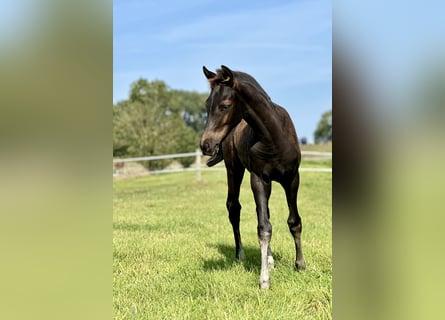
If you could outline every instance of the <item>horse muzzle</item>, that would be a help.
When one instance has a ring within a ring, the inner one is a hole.
[[[212,147],[208,140],[205,140],[201,145],[201,149],[204,155],[206,155],[210,156],[210,158],[207,162],[207,166],[211,167],[212,166],[213,166],[219,162],[223,159],[222,149],[220,144],[218,143],[213,146]]]

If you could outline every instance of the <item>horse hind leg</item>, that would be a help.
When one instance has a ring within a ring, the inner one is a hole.
[[[271,191],[271,185],[270,181],[265,181],[253,173],[251,173],[251,187],[254,195],[258,220],[258,237],[261,254],[261,267],[259,283],[261,289],[270,289],[270,281],[269,268],[272,257],[270,247],[270,242],[272,234],[272,226],[269,220],[269,212],[268,203]]]
[[[301,218],[298,212],[297,203],[297,196],[299,184],[299,172],[297,174],[290,185],[285,186],[285,191],[289,209],[289,216],[287,221],[290,232],[294,239],[295,245],[296,255],[295,266],[297,270],[302,270],[306,269],[306,263],[303,256],[302,249],[301,239],[302,227],[302,223]]]
[[[301,219],[302,218],[294,220],[288,221],[289,229],[294,239],[296,251],[296,255],[295,268],[298,270],[305,270],[306,268],[306,263],[304,259],[301,247],[301,236],[302,228]]]
[[[274,269],[275,267],[275,265],[271,249],[269,244],[268,248],[267,249],[267,260],[269,269]],[[270,222],[270,213],[268,209],[267,211],[267,217]]]

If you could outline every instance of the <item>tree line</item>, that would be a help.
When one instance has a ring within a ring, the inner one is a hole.
[[[168,87],[166,83],[159,80],[151,81],[141,78],[131,84],[128,98],[113,105],[113,157],[134,157],[191,152],[199,146],[199,140],[205,125],[206,113],[205,104],[208,94],[194,91],[175,90]],[[318,143],[332,141],[332,112],[328,111],[322,115],[314,134],[314,141]],[[156,169],[163,168],[168,164],[167,159],[142,163],[149,169]],[[185,168],[194,162],[194,158],[182,158],[178,159]]]
[[[208,94],[190,91],[176,90],[170,89],[165,82],[157,80],[151,82],[141,78],[131,85],[128,99],[119,102],[113,105],[113,157],[134,157],[176,153],[189,152],[196,149],[199,144],[199,138],[204,128],[206,115],[205,102]],[[161,160],[147,162],[143,165],[150,169],[156,169],[164,167],[167,163]],[[187,167],[193,162],[194,158],[181,158],[181,164]]]

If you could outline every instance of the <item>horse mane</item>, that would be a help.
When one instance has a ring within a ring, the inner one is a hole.
[[[269,96],[257,81],[250,75],[246,73],[238,71],[232,71],[234,77],[234,81],[237,82],[241,82],[244,84],[250,84],[254,89],[256,91],[262,95],[267,98],[267,100],[271,101],[270,97]],[[217,69],[216,72],[216,76],[213,78],[209,79],[209,82],[212,88],[224,80],[223,72],[222,69]]]

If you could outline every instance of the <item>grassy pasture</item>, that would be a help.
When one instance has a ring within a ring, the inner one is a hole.
[[[304,151],[313,151],[328,152],[332,152],[332,142],[327,142],[329,143],[316,144],[312,144],[300,145],[301,150]]]
[[[195,181],[195,172],[186,172],[115,180],[113,186],[113,275],[114,281],[113,304],[116,319],[262,319],[331,319],[332,298],[331,227],[331,173],[302,172],[299,198],[299,207],[303,222],[303,250],[308,267],[305,272],[296,272],[293,267],[295,257],[293,241],[286,223],[288,213],[284,193],[280,185],[274,183],[270,202],[271,220],[273,231],[271,246],[274,254],[276,268],[271,271],[271,290],[259,290],[260,253],[257,239],[255,206],[249,184],[249,175],[247,171],[242,187],[240,201],[243,207],[241,214],[241,233],[247,258],[242,264],[234,261],[234,242],[231,227],[225,207],[226,191],[225,171],[204,171],[201,182]]]

